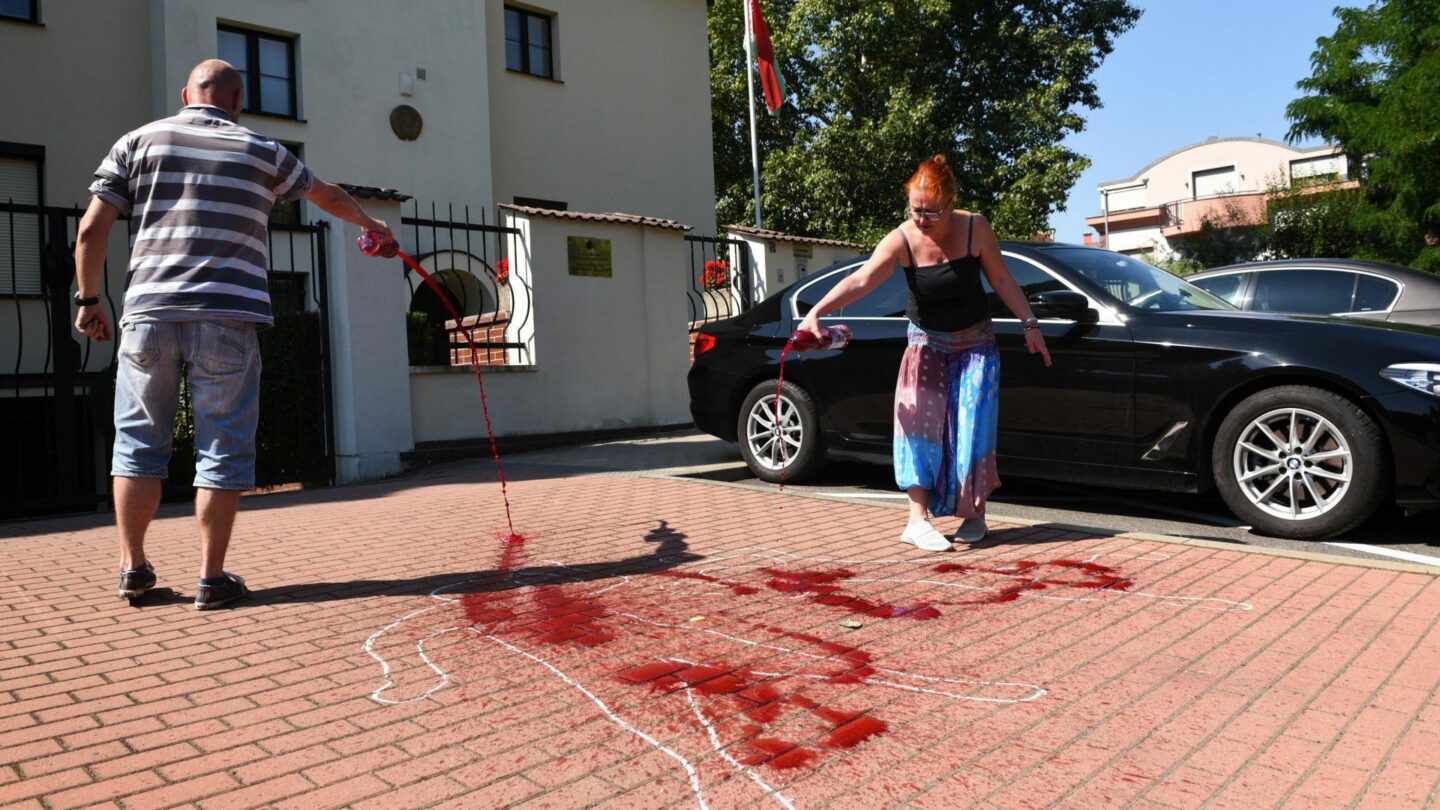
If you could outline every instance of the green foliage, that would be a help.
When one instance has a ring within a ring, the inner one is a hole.
[[[1269,218],[1268,250],[1274,258],[1384,258],[1373,247],[1373,234],[1364,224],[1374,215],[1365,198],[1364,191],[1358,188],[1334,188],[1322,190],[1308,190],[1303,188],[1272,189],[1268,202]]]
[[[1140,259],[1146,263],[1181,277],[1205,270],[1208,266],[1193,258],[1176,254],[1172,254],[1162,258],[1154,253],[1141,254]]]
[[[766,228],[873,243],[900,220],[905,203],[902,186],[921,160],[937,152],[946,154],[957,176],[958,207],[985,212],[1000,235],[1025,238],[1046,229],[1049,215],[1060,209],[1088,159],[1064,147],[1061,141],[1086,123],[1077,109],[1101,106],[1091,75],[1113,48],[1115,38],[1133,25],[1141,13],[1126,0],[765,0],[764,13],[791,97],[774,117],[757,101],[757,128],[762,167],[762,208]],[[721,223],[754,223],[744,57],[742,0],[715,0],[710,12],[711,75],[718,218]]]
[[[1313,220],[1331,222],[1347,211],[1358,238],[1354,253],[1440,272],[1440,104],[1435,103],[1440,82],[1440,4],[1433,0],[1381,0],[1365,8],[1339,8],[1334,11],[1340,22],[1334,35],[1320,38],[1311,59],[1312,75],[1297,84],[1307,94],[1287,105],[1291,139],[1317,135],[1340,144],[1365,190],[1356,198],[1300,199],[1290,201],[1298,208],[1316,208]]]
[[[1255,222],[1251,214],[1236,200],[1227,200],[1221,211],[1208,213],[1201,219],[1199,231],[1186,239],[1185,256],[1205,269],[1258,259],[1267,252],[1268,229],[1264,223]]]
[[[449,338],[444,319],[436,319],[425,311],[411,310],[406,313],[407,321],[407,340],[409,364],[413,366],[438,365],[450,365]]]

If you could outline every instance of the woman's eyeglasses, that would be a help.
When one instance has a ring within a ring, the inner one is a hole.
[[[911,218],[916,220],[937,221],[944,213],[943,209],[939,210],[918,209],[906,207],[906,215]]]

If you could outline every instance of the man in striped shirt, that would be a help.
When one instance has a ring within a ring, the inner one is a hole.
[[[115,404],[116,437],[112,465],[121,561],[120,597],[136,598],[155,585],[156,577],[144,554],[144,537],[159,504],[168,467],[181,375],[188,379],[195,425],[197,510],[201,539],[201,567],[195,607],[204,610],[226,605],[247,593],[242,579],[222,569],[242,491],[254,487],[260,365],[255,329],[273,324],[267,284],[269,213],[276,199],[307,199],[335,216],[392,238],[387,224],[370,216],[341,188],[317,178],[283,146],[236,123],[244,99],[241,75],[223,60],[207,60],[194,68],[181,95],[185,106],[177,115],[150,123],[120,138],[97,170],[90,203],[77,233],[77,330],[99,342],[112,339],[111,321],[98,300],[109,233],[118,216],[131,215],[134,232],[122,318]]]

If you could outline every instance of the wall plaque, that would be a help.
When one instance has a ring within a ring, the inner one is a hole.
[[[423,120],[418,110],[411,106],[402,104],[395,107],[390,114],[390,124],[395,135],[402,140],[411,141],[418,139],[423,127]]]
[[[567,236],[568,271],[570,275],[608,278],[612,277],[611,244],[610,240],[590,237]]]

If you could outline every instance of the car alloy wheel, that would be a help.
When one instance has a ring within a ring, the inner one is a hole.
[[[778,386],[779,394],[777,403],[777,380],[769,380],[755,385],[742,404],[737,428],[743,456],[751,471],[760,479],[771,482],[783,481],[798,483],[813,477],[824,467],[825,459],[821,446],[815,407],[810,397],[802,388],[788,381]]]
[[[782,395],[775,400],[758,399],[751,408],[746,421],[746,440],[757,463],[769,470],[778,471],[790,466],[792,459],[803,444],[804,428],[795,403]]]
[[[1301,520],[1324,514],[1342,502],[1350,488],[1354,466],[1351,449],[1345,435],[1329,420],[1315,412],[1299,408],[1280,408],[1258,416],[1242,429],[1239,440],[1234,445],[1232,460],[1235,477],[1244,496],[1259,509],[1280,519]]]
[[[1245,399],[1226,415],[1216,435],[1211,461],[1218,490],[1233,513],[1260,533],[1288,538],[1316,540],[1341,534],[1357,527],[1372,515],[1390,490],[1391,470],[1381,429],[1359,405],[1341,394],[1309,386],[1289,385],[1265,389]]]

